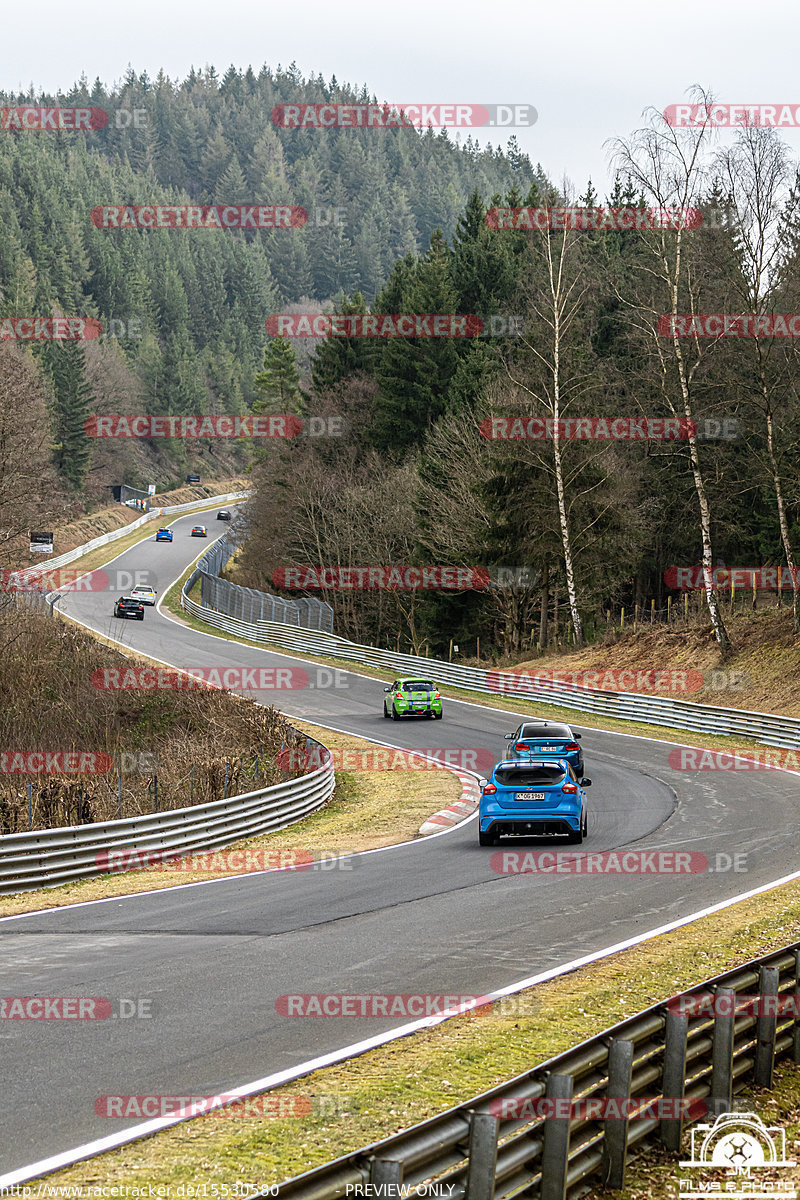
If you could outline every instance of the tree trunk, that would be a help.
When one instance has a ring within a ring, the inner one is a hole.
[[[546,560],[544,565],[541,588],[540,615],[539,626],[539,642],[542,650],[546,649],[548,641],[548,631],[549,587],[549,560]]]

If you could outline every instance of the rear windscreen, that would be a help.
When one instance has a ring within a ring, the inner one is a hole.
[[[572,735],[570,730],[563,726],[556,725],[543,729],[540,727],[532,727],[524,728],[519,739],[529,741],[533,740],[540,742],[572,740]]]
[[[433,682],[426,680],[407,680],[402,685],[404,690],[415,691],[424,691],[428,692],[436,690]]]
[[[495,780],[504,786],[558,785],[565,779],[565,772],[557,767],[541,767],[529,768],[511,767],[495,771]]]

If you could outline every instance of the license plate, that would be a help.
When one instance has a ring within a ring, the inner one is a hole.
[[[540,748],[544,751],[558,751],[561,747],[554,745],[544,745]]]
[[[537,792],[518,792],[514,795],[516,800],[544,800],[546,797],[545,793]]]

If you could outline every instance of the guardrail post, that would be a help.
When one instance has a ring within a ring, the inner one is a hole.
[[[779,983],[779,970],[773,967],[761,967],[759,974],[759,1009],[756,1026],[756,1049],[754,1069],[754,1082],[756,1086],[771,1088],[772,1084],[777,1020],[777,1002]]]
[[[374,1185],[377,1190],[373,1190],[373,1195],[383,1197],[387,1200],[397,1200],[403,1180],[403,1166],[401,1162],[394,1160],[385,1160],[373,1159],[371,1164],[370,1185]]]
[[[621,1189],[624,1185],[627,1151],[629,1122],[627,1117],[622,1119],[608,1117],[604,1122],[603,1151],[603,1179],[605,1184],[613,1188]],[[613,1039],[609,1048],[607,1098],[621,1099],[630,1097],[634,1042],[622,1039]]]
[[[794,975],[795,979],[794,999],[795,1007],[795,1019],[793,1027],[793,1034],[792,1057],[795,1063],[800,1062],[800,949],[795,951],[794,959],[795,963]]]
[[[709,1101],[711,1114],[715,1116],[730,1110],[732,1099],[732,1077],[734,1034],[735,990],[723,987],[716,990],[714,996],[716,1015],[714,1021],[711,1086]]]
[[[664,1060],[662,1080],[662,1095],[665,1100],[682,1100],[684,1095],[688,1022],[688,1015],[668,1010],[666,1014]],[[660,1138],[664,1146],[671,1151],[679,1151],[683,1127],[682,1118],[662,1119],[660,1127]]]
[[[492,1113],[471,1111],[470,1116],[470,1131],[468,1153],[468,1172],[466,1186],[465,1200],[494,1200],[498,1131],[498,1120]]]
[[[567,1118],[548,1117],[544,1121],[543,1144],[542,1154],[540,1200],[565,1200],[566,1196],[571,1119]],[[560,1074],[551,1074],[547,1081],[545,1096],[549,1099],[571,1099],[573,1091],[573,1081],[572,1076]]]

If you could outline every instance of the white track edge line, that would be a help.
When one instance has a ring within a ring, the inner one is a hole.
[[[480,996],[476,1007],[483,1005],[487,1000],[509,995],[571,972],[633,947],[758,895],[800,878],[800,871],[759,887],[603,949]],[[244,1085],[223,1091],[226,1097],[243,1098],[266,1090],[270,1090],[315,1071],[338,1063],[422,1030],[434,1027],[470,1010],[465,1006],[461,1013],[450,1013],[423,1018],[361,1041]],[[182,1123],[193,1118],[165,1117],[151,1120],[16,1169],[0,1177],[0,1188],[6,1188],[119,1147],[159,1131]]]

